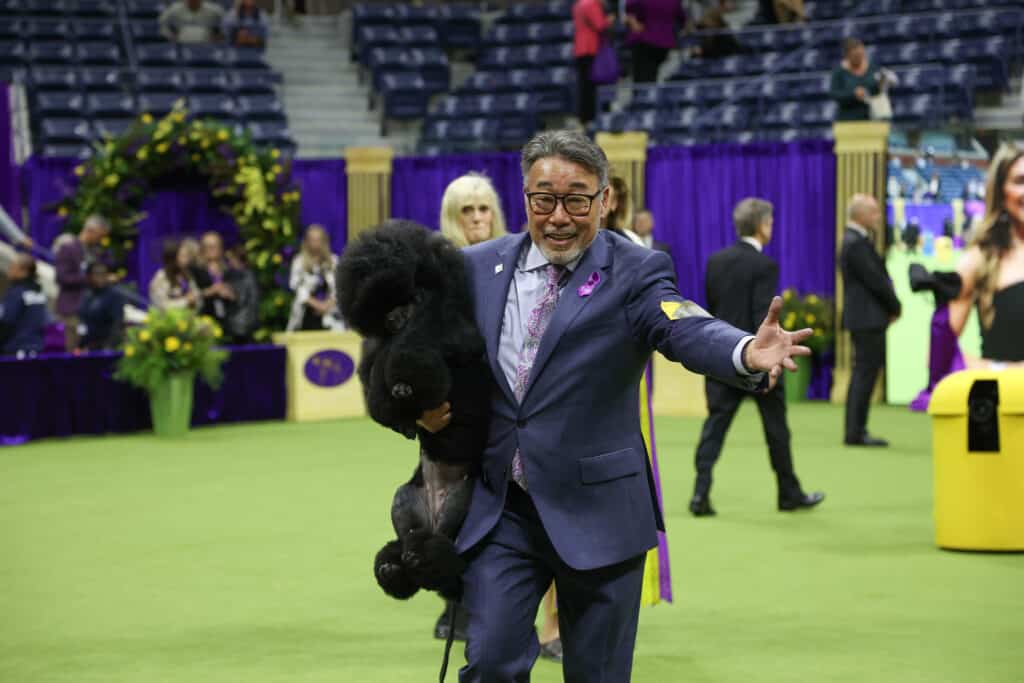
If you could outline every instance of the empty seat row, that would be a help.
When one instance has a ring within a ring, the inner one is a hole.
[[[562,45],[530,45],[515,47],[500,47],[488,49],[478,60],[477,67],[482,70],[491,70],[529,68],[535,68],[545,66],[572,66],[574,62],[573,46],[570,42]]]
[[[535,133],[537,124],[533,117],[525,116],[507,116],[500,118],[480,118],[456,120],[448,119],[429,119],[424,122],[421,140],[423,145],[433,145],[442,144],[448,149],[459,151],[472,151],[502,147],[518,147]]]
[[[576,81],[575,69],[564,67],[557,67],[546,69],[517,69],[501,71],[477,71],[458,90],[458,95],[480,95],[527,92],[535,95],[534,103],[537,113],[546,114],[569,113],[575,111]]]
[[[542,43],[551,43],[573,41],[574,27],[572,21],[557,21],[553,22],[522,24],[498,24],[489,33],[487,41],[490,45],[518,45]]]
[[[217,69],[185,70],[164,69],[133,72],[119,69],[76,69],[42,67],[29,70],[26,79],[31,90],[36,92],[73,91],[108,92],[162,92],[195,93],[222,92],[236,94],[275,94],[278,76],[272,72],[260,70],[244,70],[226,71]]]
[[[378,92],[382,90],[382,80],[385,75],[400,72],[413,72],[423,77],[430,87],[442,91],[448,90],[450,81],[450,66],[445,52],[438,48],[424,48],[394,49],[376,48],[370,51],[367,66],[373,74],[373,85]]]
[[[175,93],[151,93],[138,96],[127,94],[67,92],[38,93],[35,97],[35,112],[43,117],[58,116],[85,115],[90,117],[125,118],[134,118],[138,113],[165,114],[173,109],[175,103],[183,98]],[[251,95],[236,97],[221,95],[196,95],[184,99],[190,113],[199,116],[213,116],[226,119],[239,118],[262,120],[285,120],[284,110],[276,95]]]
[[[117,22],[92,20],[10,20],[0,17],[0,40],[48,41],[102,40],[109,41],[120,40],[120,34]]]
[[[18,42],[0,41],[0,64],[14,65],[23,64],[107,65],[116,66],[123,62],[121,49],[117,43],[105,42],[72,43],[51,41],[43,42]]]
[[[85,18],[108,18],[115,17],[118,12],[117,3],[112,0],[0,0],[0,17],[62,17],[73,16]]]
[[[119,119],[92,121],[84,118],[65,117],[44,119],[40,124],[40,132],[41,144],[45,146],[64,146],[87,145],[96,137],[121,135],[132,124],[131,119]],[[287,124],[282,121],[248,121],[236,124],[237,131],[247,130],[256,144],[285,145],[291,144],[291,137],[288,131]]]
[[[437,118],[484,118],[501,117],[512,115],[535,116],[538,112],[538,96],[532,93],[524,92],[523,93],[490,95],[454,95],[444,98],[433,112],[433,116]]]
[[[140,66],[180,66],[236,68],[269,69],[264,57],[262,50],[251,48],[233,48],[208,45],[178,45],[170,43],[163,44],[139,45],[135,47],[136,58]]]
[[[368,61],[370,51],[377,48],[408,48],[419,47],[426,48],[441,45],[437,30],[430,26],[379,26],[373,25],[361,27],[355,45],[356,54],[360,62],[364,63]]]
[[[572,3],[566,0],[551,0],[544,2],[524,3],[510,6],[500,19],[500,23],[522,23],[526,24],[540,22],[557,21],[571,19]]]
[[[409,4],[396,3],[394,4],[362,4],[354,6],[352,12],[352,45],[358,48],[360,32],[366,27],[431,27],[435,29],[441,45],[448,48],[476,48],[480,40],[481,25],[479,7],[469,4],[448,4],[431,7],[418,6]]]

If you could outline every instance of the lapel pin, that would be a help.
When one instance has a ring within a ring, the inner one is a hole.
[[[500,263],[495,266],[494,271],[495,274],[500,274],[503,270],[503,264]]]

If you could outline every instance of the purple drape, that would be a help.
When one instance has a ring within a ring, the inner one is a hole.
[[[788,143],[723,144],[649,149],[646,171],[646,205],[655,217],[655,238],[670,244],[683,295],[705,304],[704,267],[711,253],[737,240],[731,211],[742,198],[756,196],[774,203],[774,239],[765,251],[780,263],[780,289],[793,287],[801,292],[832,296],[834,292],[835,262],[835,160],[831,141],[804,141]]]
[[[460,176],[472,171],[480,172],[488,177],[494,185],[500,200],[509,232],[520,232],[526,221],[519,153],[482,153],[429,157],[416,157],[396,158],[393,163],[391,186],[391,217],[414,220],[433,229],[439,229],[440,210],[443,193],[450,182]]]
[[[905,204],[904,209],[904,216],[906,223],[917,222],[923,234],[928,233],[937,236],[943,235],[946,220],[952,221],[954,214],[952,204]],[[887,209],[887,219],[889,225],[895,225],[895,209],[891,203]]]
[[[21,206],[18,181],[18,169],[15,159],[8,84],[0,83],[0,206],[14,219],[15,223],[20,224],[22,219],[20,214]]]
[[[112,378],[119,353],[105,352],[76,357],[66,354],[53,354],[30,360],[0,358],[0,386],[18,389],[0,392],[0,445],[15,445],[29,440],[85,434],[122,433],[148,429],[151,425],[148,401],[145,392]],[[234,347],[224,367],[224,384],[215,392],[199,381],[196,385],[192,425],[284,419],[286,407],[285,376],[285,348],[272,346]]]
[[[208,230],[220,231],[229,245],[238,240],[238,230],[233,220],[214,203],[207,187],[201,183],[192,187],[169,189],[156,188],[143,204],[142,210],[148,215],[139,224],[139,239],[127,264],[129,280],[138,282],[143,293],[152,276],[160,267],[160,251],[164,240],[185,235],[197,235]],[[339,252],[345,247],[347,232],[347,184],[344,160],[296,160],[293,166],[293,176],[302,191],[301,222],[305,225],[320,223],[328,230],[334,252]],[[29,210],[30,234],[41,245],[49,247],[62,230],[62,221],[48,207],[72,191],[75,185],[74,167],[80,162],[76,160],[31,157],[24,166],[22,177]]]

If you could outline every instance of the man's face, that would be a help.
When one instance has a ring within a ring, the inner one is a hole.
[[[88,277],[90,287],[96,289],[104,287],[108,284],[108,271],[105,265],[101,264],[97,264],[90,269]]]
[[[223,247],[221,239],[215,235],[207,235],[202,238],[200,245],[201,254],[204,261],[211,262],[220,261],[223,256]]]
[[[15,258],[8,266],[6,275],[9,281],[14,282],[22,280],[26,278],[28,274],[28,270],[25,262],[23,258]]]
[[[757,235],[762,244],[766,245],[771,241],[773,229],[773,216],[768,214],[761,222],[758,228]]]
[[[653,233],[654,225],[653,215],[648,212],[642,212],[637,215],[635,220],[634,231],[641,237],[647,237]]]
[[[599,177],[577,164],[558,157],[545,157],[534,163],[527,174],[527,193],[542,192],[561,196],[569,194],[577,196],[562,199],[555,202],[554,210],[549,213],[538,212],[540,202],[538,197],[526,202],[529,232],[533,241],[552,264],[564,265],[576,259],[592,242],[597,232],[609,189],[599,187]],[[592,196],[598,194],[586,207],[587,202],[580,195]],[[570,209],[575,216],[566,211],[565,201],[570,201]]]

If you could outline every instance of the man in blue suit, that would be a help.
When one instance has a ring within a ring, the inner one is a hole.
[[[468,560],[462,600],[470,615],[465,667],[460,672],[460,682],[527,682],[539,648],[533,625],[540,599],[555,580],[566,682],[629,681],[637,626],[645,552],[656,545],[656,530],[664,529],[640,429],[638,389],[642,372],[654,349],[696,371],[748,389],[768,388],[785,366],[795,370],[791,356],[810,353],[798,343],[810,332],[786,333],[776,323],[781,301],[775,301],[756,338],[713,318],[679,294],[669,257],[599,229],[608,197],[608,161],[599,147],[579,132],[542,132],[525,146],[522,155],[529,234],[506,236],[465,250],[475,308],[494,378],[491,433],[468,515],[456,543]],[[448,423],[447,405],[424,416],[423,426],[436,431]]]

